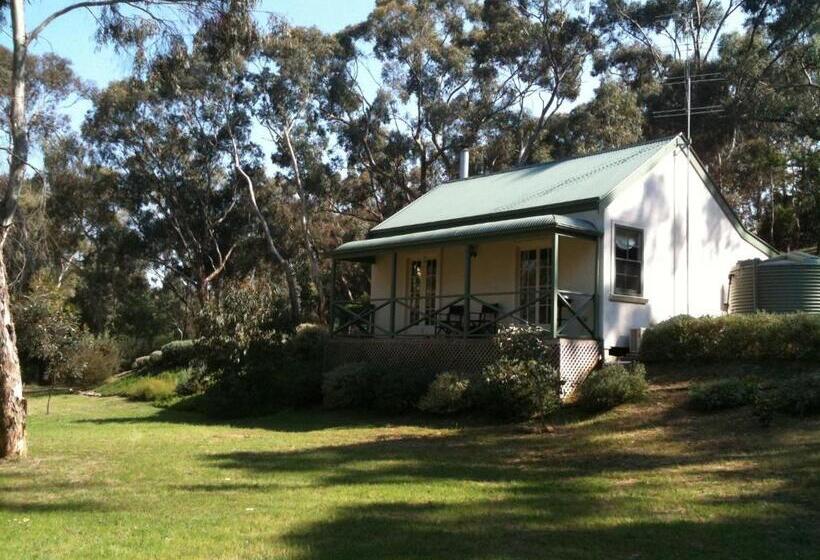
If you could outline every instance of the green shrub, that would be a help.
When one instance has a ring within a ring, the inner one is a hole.
[[[210,416],[237,417],[262,414],[293,405],[292,399],[294,387],[298,385],[302,369],[287,367],[285,346],[288,338],[289,316],[284,298],[264,281],[249,281],[228,286],[222,299],[205,305],[198,320],[201,338],[196,341],[195,350],[199,363],[191,383],[206,388],[202,401]]]
[[[127,388],[124,395],[131,400],[146,401],[150,402],[168,400],[176,395],[177,380],[171,378],[158,376],[159,377],[144,377],[136,381]]]
[[[152,358],[148,355],[136,358],[131,366],[133,370],[139,370],[145,368],[147,368],[150,364]]]
[[[425,392],[434,377],[430,372],[414,368],[397,368],[386,372],[377,379],[374,396],[373,407],[378,410],[389,413],[397,413],[406,412],[413,409]]]
[[[757,390],[756,385],[750,381],[733,378],[695,385],[689,390],[689,405],[692,409],[702,411],[714,411],[741,407],[754,402]]]
[[[51,362],[49,370],[51,375],[61,382],[90,386],[96,385],[118,372],[120,363],[120,353],[118,344],[112,339],[106,336],[95,336],[84,331],[69,345],[63,348],[59,359]]]
[[[787,314],[759,314],[736,314],[717,317],[701,317],[677,316],[653,326],[644,333],[640,351],[642,362],[668,362],[672,361],[709,363],[779,361],[820,361],[820,315],[803,313]]]
[[[528,361],[532,360],[540,362],[551,363],[555,347],[547,330],[538,326],[509,325],[502,328],[495,336],[493,341],[499,356],[512,361]]]
[[[543,418],[555,412],[560,406],[560,378],[558,372],[543,362],[534,360],[517,361],[504,357],[485,369],[479,386],[476,392],[476,399],[481,409],[500,418],[513,419]]]
[[[805,416],[820,413],[820,374],[802,375],[779,383],[774,390],[773,404],[776,411],[796,416]]]
[[[623,403],[639,400],[646,395],[648,387],[645,377],[645,369],[642,364],[637,364],[630,368],[617,364],[610,364],[590,373],[580,386],[578,401],[583,408],[593,411],[601,411],[610,409]]]
[[[329,332],[325,326],[307,323],[304,323],[297,326],[295,330],[295,334],[291,337],[289,346],[294,358],[304,362],[315,362],[320,365],[323,357],[325,345],[329,337]]]
[[[437,375],[418,403],[418,408],[423,411],[438,414],[450,414],[466,410],[470,404],[468,395],[471,385],[469,378],[458,373],[444,372]]]
[[[172,367],[187,366],[196,356],[196,340],[178,340],[167,343],[160,348],[161,354],[161,363],[163,367]]]
[[[363,362],[355,362],[341,365],[324,374],[322,386],[323,403],[325,407],[333,409],[356,408],[367,408],[371,406],[375,398],[375,387],[382,374],[377,368],[370,364]]]

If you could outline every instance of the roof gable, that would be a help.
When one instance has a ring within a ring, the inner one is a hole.
[[[426,224],[466,221],[480,216],[500,218],[507,215],[589,200],[599,200],[605,197],[627,178],[666,148],[676,143],[677,136],[591,155],[534,165],[499,173],[474,177],[442,184],[416,200],[371,230],[374,235],[385,235],[389,230],[413,228]]]

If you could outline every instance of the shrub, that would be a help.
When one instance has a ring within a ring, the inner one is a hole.
[[[150,401],[148,402],[167,400],[175,396],[177,385],[177,381],[169,377],[158,376],[156,377],[145,377],[138,380],[131,384],[125,391],[125,396],[131,400],[144,401]]]
[[[748,381],[735,378],[731,378],[708,383],[694,385],[689,392],[689,406],[695,410],[704,411],[714,411],[741,407],[754,402],[757,390],[756,385]]]
[[[540,362],[551,363],[554,345],[550,342],[551,338],[547,330],[538,326],[528,326],[510,325],[502,328],[494,337],[494,344],[499,356],[514,361],[528,361],[532,360]]]
[[[773,404],[776,411],[796,416],[803,416],[820,413],[820,374],[803,375],[782,382],[774,389]]]
[[[643,336],[640,353],[642,361],[651,362],[679,361],[706,363],[781,361],[820,361],[820,315],[804,313],[786,314],[737,314],[718,317],[701,317],[677,316],[649,328]]]
[[[192,340],[178,340],[167,343],[160,348],[161,354],[161,363],[163,367],[170,367],[187,366],[196,356],[196,341]]]
[[[316,362],[319,366],[323,357],[325,345],[329,337],[329,332],[325,326],[307,323],[296,326],[295,333],[290,340],[290,350],[293,354],[294,358],[304,362]]]
[[[581,385],[578,401],[583,408],[593,411],[601,411],[610,409],[620,404],[641,399],[646,395],[648,389],[643,365],[637,364],[630,368],[617,364],[610,364],[590,373]]]
[[[444,372],[437,375],[420,400],[418,406],[422,411],[440,414],[452,414],[469,408],[468,392],[471,386],[469,379],[458,373]]]
[[[285,300],[265,282],[250,281],[229,286],[222,300],[213,302],[204,307],[199,318],[201,337],[194,346],[200,363],[191,382],[205,388],[204,406],[212,416],[233,417],[261,414],[294,404],[292,400],[294,389],[299,383],[298,376],[302,373],[301,369],[287,367],[285,346],[288,336],[288,315]]]
[[[551,366],[537,360],[517,361],[504,357],[485,368],[476,397],[481,408],[501,418],[514,419],[543,418],[555,412],[560,406],[560,376]]]
[[[325,373],[322,384],[323,403],[325,407],[333,409],[354,408],[367,408],[372,405],[375,397],[375,386],[381,376],[381,372],[370,364],[363,362],[355,362],[341,365]]]
[[[85,332],[66,354],[63,367],[70,371],[74,371],[78,379],[85,385],[96,385],[107,379],[118,372],[121,361],[120,347],[115,340],[107,336],[94,336]]]
[[[132,369],[137,370],[141,369],[146,368],[150,365],[151,361],[151,357],[148,355],[142,356],[135,359],[132,365]]]
[[[398,368],[386,372],[377,379],[373,404],[374,408],[383,412],[392,413],[406,412],[413,409],[423,395],[433,378],[433,374],[423,370],[412,368]]]

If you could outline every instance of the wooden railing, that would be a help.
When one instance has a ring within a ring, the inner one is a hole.
[[[366,303],[334,301],[332,316],[332,334],[339,336],[372,337],[425,336],[476,337],[493,336],[502,325],[513,324],[529,325],[537,324],[551,332],[553,300],[557,302],[557,331],[554,335],[578,338],[596,338],[596,295],[559,289],[556,294],[549,290],[536,290],[535,293],[510,292],[440,295],[432,299],[401,297],[372,299]],[[407,321],[396,324],[399,310],[406,310]],[[540,317],[542,322],[526,320],[524,316]],[[513,305],[502,303],[498,300],[513,300]],[[523,304],[522,295],[527,295]],[[429,306],[429,300],[435,305]]]

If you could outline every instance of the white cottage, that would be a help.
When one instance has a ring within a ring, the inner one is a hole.
[[[366,239],[343,244],[332,253],[335,260],[353,260],[369,264],[371,281],[369,300],[356,302],[334,301],[332,360],[371,359],[405,361],[414,355],[440,368],[477,367],[489,358],[487,339],[503,324],[539,324],[549,331],[556,344],[556,362],[571,380],[582,377],[599,359],[628,352],[630,336],[635,331],[678,314],[702,315],[722,313],[726,302],[728,272],[738,260],[770,257],[776,251],[743,227],[681,135],[590,155],[453,181],[435,188],[372,229]]]

